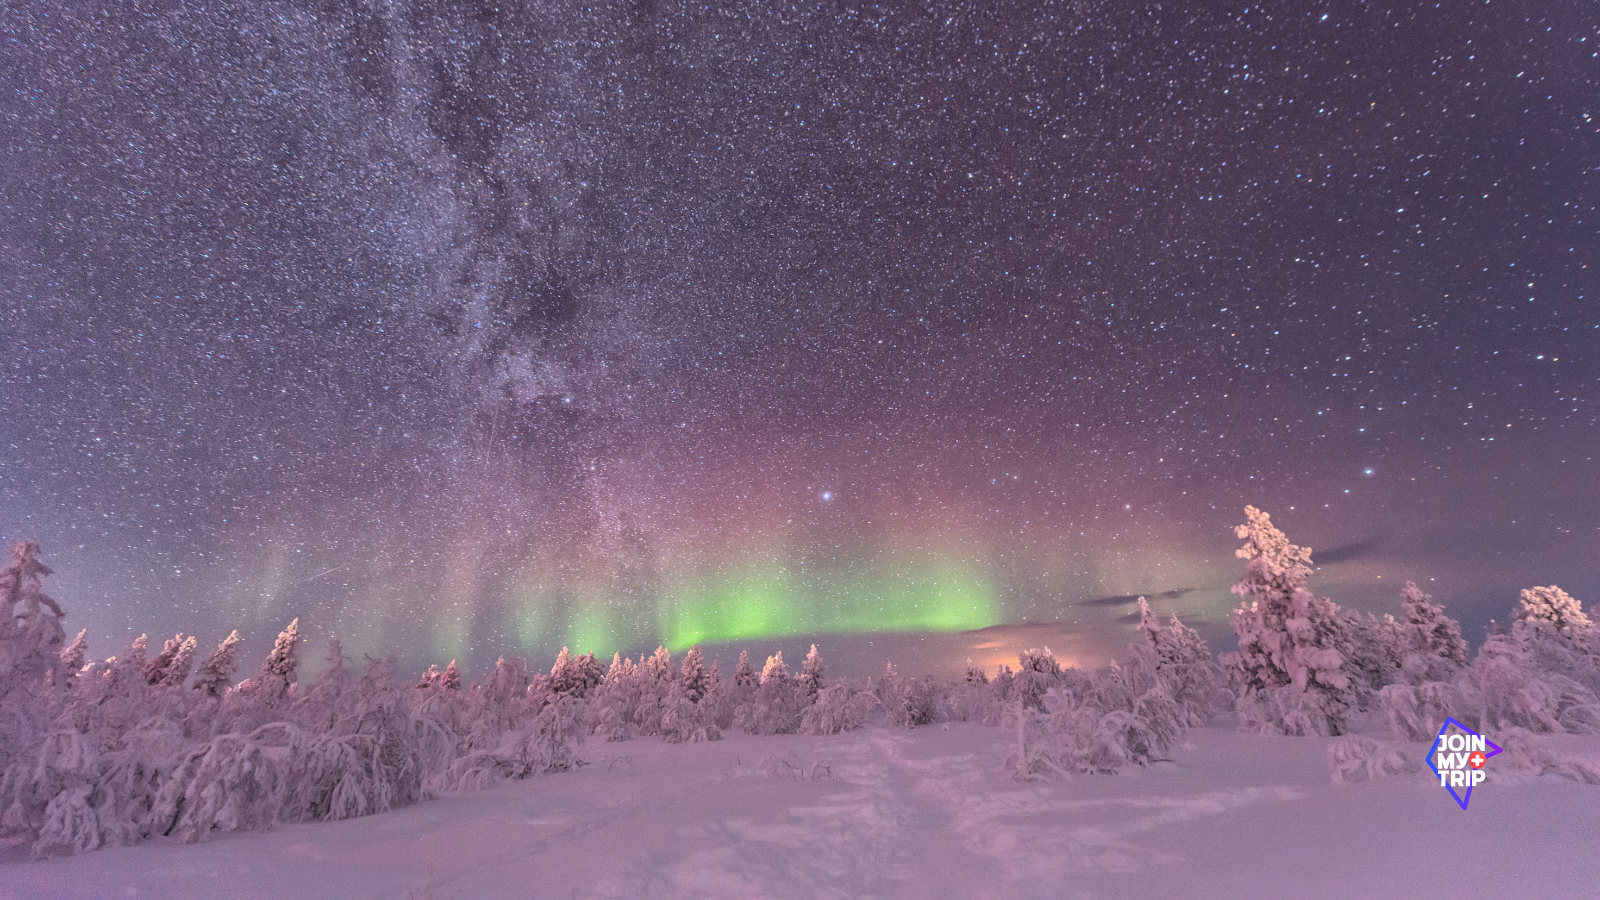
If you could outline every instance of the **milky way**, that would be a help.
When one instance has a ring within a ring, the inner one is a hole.
[[[502,652],[543,659],[565,644],[602,653],[731,641],[761,652],[819,635],[882,635],[865,660],[905,634],[954,635],[920,662],[933,667],[1039,640],[1089,662],[1121,646],[1133,597],[1146,593],[1225,642],[1235,525],[1248,502],[1264,508],[1323,565],[1314,586],[1346,606],[1392,612],[1402,582],[1416,579],[1479,637],[1527,585],[1558,583],[1587,603],[1600,599],[1600,283],[1600,9],[1594,4],[1224,4],[1006,3],[869,5],[341,2],[91,3],[5,9],[0,157],[0,534],[40,540],[70,620],[104,656],[139,634],[241,632],[259,648],[290,618],[353,651],[486,666]]]

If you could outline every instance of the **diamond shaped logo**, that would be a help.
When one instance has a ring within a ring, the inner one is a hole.
[[[1468,808],[1473,787],[1483,782],[1485,775],[1484,768],[1487,760],[1503,752],[1502,748],[1452,717],[1446,719],[1428,753],[1427,764],[1463,810]]]

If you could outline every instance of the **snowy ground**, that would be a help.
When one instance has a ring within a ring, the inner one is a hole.
[[[1329,783],[1325,740],[1243,736],[1224,724],[1190,733],[1168,762],[1114,776],[1080,776],[1067,781],[1020,784],[1000,771],[1009,736],[998,729],[957,723],[908,731],[876,728],[825,738],[732,736],[717,743],[674,746],[648,740],[585,744],[582,769],[449,797],[363,820],[287,825],[269,833],[219,835],[208,844],[184,845],[167,840],[35,863],[18,847],[0,851],[0,898],[637,898],[884,897],[948,898],[1171,897],[1594,897],[1600,894],[1600,788],[1550,776],[1535,778],[1493,772],[1463,812],[1427,771],[1352,786]],[[1563,753],[1600,757],[1600,738],[1562,738]]]

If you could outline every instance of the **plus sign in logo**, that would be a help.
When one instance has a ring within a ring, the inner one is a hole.
[[[1462,809],[1466,810],[1474,787],[1484,782],[1486,778],[1485,765],[1488,759],[1502,752],[1502,748],[1489,741],[1482,735],[1468,728],[1453,718],[1447,718],[1429,752],[1428,764]]]

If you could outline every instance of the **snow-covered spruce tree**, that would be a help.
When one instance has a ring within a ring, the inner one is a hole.
[[[573,654],[564,646],[551,670],[548,686],[553,695],[586,698],[603,680],[606,671],[596,660],[593,653],[578,655]]]
[[[1460,667],[1468,664],[1467,647],[1458,622],[1445,615],[1443,606],[1432,602],[1432,597],[1424,592],[1413,582],[1408,581],[1402,591],[1403,622],[1407,629],[1406,652],[1420,652]]]
[[[707,708],[711,717],[710,721],[720,730],[726,730],[732,727],[735,709],[733,701],[732,686],[722,675],[719,661],[713,660],[706,679],[706,693],[700,702]]]
[[[1400,620],[1388,615],[1372,623],[1383,649],[1386,668],[1393,673],[1391,681],[1416,686],[1426,682],[1451,680],[1468,664],[1467,647],[1457,622],[1445,615],[1442,606],[1437,604],[1413,582],[1408,581],[1402,591],[1401,600],[1403,610]]]
[[[735,711],[750,701],[753,697],[760,683],[759,674],[754,671],[747,650],[741,650],[730,686],[729,703]]]
[[[736,723],[748,733],[762,735],[795,733],[799,728],[802,710],[801,690],[789,673],[780,650],[767,660],[760,678],[760,683],[752,697],[736,711]]]
[[[549,689],[556,694],[575,694],[576,684],[575,671],[568,671],[573,669],[572,662],[572,655],[568,647],[563,646],[551,668],[548,683]]]
[[[143,674],[148,684],[159,685],[166,681],[169,668],[173,666],[178,657],[186,637],[180,632],[172,638],[166,640],[162,650],[154,659],[147,661]],[[183,674],[183,679],[187,678],[188,673],[187,668]],[[192,661],[192,649],[189,657]]]
[[[645,664],[645,668],[650,678],[661,687],[660,693],[664,695],[666,685],[676,678],[677,672],[672,662],[670,652],[663,646],[659,646]]]
[[[1343,667],[1354,646],[1351,635],[1336,603],[1314,595],[1306,585],[1311,569],[1311,549],[1291,544],[1266,513],[1247,505],[1247,523],[1236,528],[1237,536],[1246,542],[1235,554],[1247,561],[1246,576],[1231,589],[1244,603],[1233,613],[1232,624],[1239,641],[1239,652],[1225,655],[1223,665],[1235,694],[1241,730],[1297,735],[1337,735],[1343,733],[1347,716],[1358,700],[1358,688]]]
[[[683,678],[670,684],[666,695],[663,699],[660,732],[664,740],[670,743],[715,741],[721,738],[720,729],[716,726],[712,709],[703,699],[696,701]]]
[[[219,730],[249,732],[261,725],[280,720],[289,704],[293,701],[298,679],[300,637],[297,617],[277,637],[258,674],[241,682],[224,693],[217,721]]]
[[[1356,705],[1362,709],[1369,709],[1377,692],[1384,686],[1393,682],[1399,674],[1387,663],[1385,643],[1386,636],[1383,624],[1369,613],[1365,618],[1356,610],[1344,610],[1339,615],[1349,646],[1342,669],[1350,678]]]
[[[34,541],[18,541],[11,544],[9,565],[0,572],[0,773],[41,738],[49,710],[42,692],[46,681],[65,686],[66,672],[61,656],[65,642],[61,607],[42,590],[42,579],[52,573],[38,558],[39,548]]]
[[[711,676],[704,668],[703,655],[698,646],[693,646],[685,655],[679,668],[678,677],[669,687],[662,701],[661,732],[664,740],[674,742],[719,740],[721,735],[718,719],[717,704],[721,698],[711,694],[713,688]],[[716,677],[720,683],[720,672]]]
[[[1580,604],[1557,586],[1523,589],[1511,634],[1536,669],[1572,678],[1600,695],[1600,630],[1582,610]]]
[[[230,686],[238,664],[237,649],[240,640],[237,630],[233,630],[202,663],[197,673],[192,688],[208,697],[221,698]]]
[[[1184,727],[1201,727],[1213,716],[1232,707],[1232,697],[1226,689],[1224,675],[1198,632],[1182,623],[1174,611],[1165,627],[1150,610],[1147,600],[1141,596],[1138,601],[1141,618],[1139,628],[1148,646],[1155,654],[1155,668],[1158,676],[1181,711]]]
[[[693,646],[685,655],[680,666],[679,680],[685,696],[693,703],[700,703],[705,696],[708,686],[708,675],[704,667],[703,654],[698,646]]]
[[[634,680],[634,667],[631,660],[625,660],[618,654],[614,654],[613,660],[601,683],[590,700],[590,726],[593,735],[603,741],[624,741],[630,739],[633,733],[631,714],[636,705]]]
[[[818,695],[824,686],[824,664],[820,653],[816,645],[812,644],[803,664],[799,683],[805,695],[805,702],[809,704],[815,701]]]

